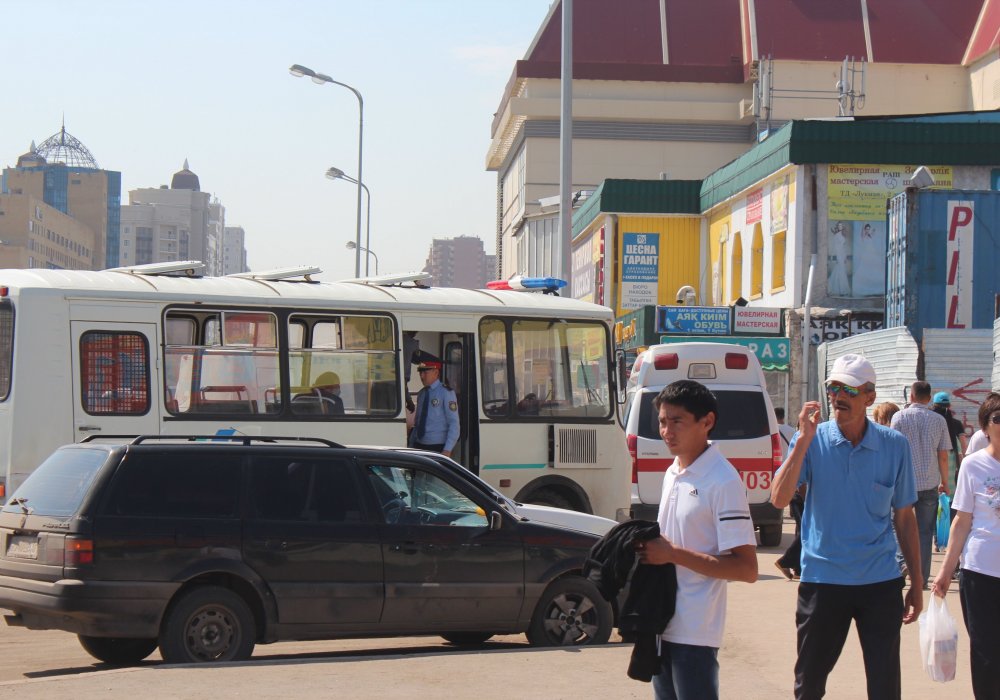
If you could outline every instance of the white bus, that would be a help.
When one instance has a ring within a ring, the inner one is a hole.
[[[415,344],[444,360],[443,377],[457,394],[462,435],[452,457],[517,501],[571,508],[616,519],[628,514],[630,470],[626,445],[619,426],[611,311],[604,307],[547,294],[514,291],[426,288],[413,276],[323,283],[312,280],[317,268],[217,277],[197,277],[198,262],[156,264],[95,272],[51,270],[0,270],[0,476],[9,495],[55,447],[94,435],[174,434],[179,435],[234,434],[325,437],[344,444],[404,446],[407,439],[407,404],[421,386],[408,356]],[[325,415],[318,400],[309,400],[321,374],[335,372],[341,381],[342,415]]]

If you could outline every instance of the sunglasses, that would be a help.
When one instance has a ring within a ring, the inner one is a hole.
[[[842,384],[830,384],[826,386],[826,392],[835,396],[839,394],[841,391],[851,398],[857,397],[861,393],[862,389],[860,388]]]

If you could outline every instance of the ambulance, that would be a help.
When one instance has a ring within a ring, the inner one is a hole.
[[[632,465],[632,518],[656,520],[665,472],[674,458],[659,434],[658,415],[652,401],[666,385],[681,379],[692,379],[705,385],[716,395],[719,410],[716,424],[709,438],[738,471],[745,487],[755,528],[759,530],[761,546],[778,546],[781,540],[783,512],[770,504],[771,481],[782,462],[782,443],[761,366],[755,355],[747,347],[722,343],[687,342],[651,346],[637,356],[626,384],[625,432]]]

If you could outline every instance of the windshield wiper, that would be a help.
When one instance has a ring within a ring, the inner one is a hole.
[[[20,506],[24,514],[29,515],[33,513],[33,509],[26,505],[28,498],[12,498],[10,504],[16,505]]]

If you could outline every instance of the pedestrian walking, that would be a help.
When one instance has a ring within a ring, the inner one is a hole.
[[[726,586],[728,580],[756,582],[758,571],[755,540],[745,489],[737,471],[707,439],[718,418],[716,398],[706,387],[692,380],[680,380],[665,387],[654,400],[660,435],[675,459],[665,474],[658,516],[661,537],[635,544],[639,561],[644,564],[676,564],[677,588],[675,612],[660,638],[660,670],[652,679],[657,700],[711,700],[719,698],[718,650],[722,642],[726,608]]]
[[[901,697],[899,646],[901,624],[914,622],[922,609],[921,580],[903,596],[904,581],[895,560],[896,546],[895,527],[906,562],[919,578],[919,559],[915,518],[912,505],[917,500],[910,451],[903,435],[866,419],[866,409],[874,403],[876,375],[870,363],[863,356],[848,354],[835,360],[825,388],[832,416],[830,421],[820,422],[820,403],[810,400],[803,405],[789,456],[774,478],[771,501],[778,508],[787,506],[799,485],[807,485],[802,524],[802,569],[796,609],[797,639],[794,696],[799,699],[819,699],[825,694],[827,677],[837,662],[853,619],[863,651],[869,698],[889,699]]]
[[[409,436],[409,446],[441,453],[446,456],[450,456],[459,437],[460,429],[457,407],[457,399],[455,393],[440,381],[442,363],[437,357],[420,350],[421,361],[417,368],[423,387],[417,394],[414,427]]]
[[[899,406],[892,402],[882,402],[872,410],[872,417],[875,422],[886,427],[890,426],[892,416],[900,410]]]
[[[951,447],[947,423],[944,418],[931,410],[929,406],[932,394],[930,384],[925,381],[916,381],[911,385],[909,405],[893,416],[890,425],[904,435],[909,443],[917,490],[915,512],[919,538],[919,547],[922,581],[925,590],[929,586],[932,546],[936,524],[939,493],[950,493],[948,453]],[[913,569],[909,568],[912,580]]]
[[[950,530],[947,554],[932,587],[934,594],[945,597],[961,556],[960,598],[964,622],[969,635],[972,684],[976,700],[1000,700],[1000,448],[1000,393],[991,393],[980,406],[978,417],[981,428],[990,438],[987,447],[965,458],[958,476],[953,504],[956,514]]]

